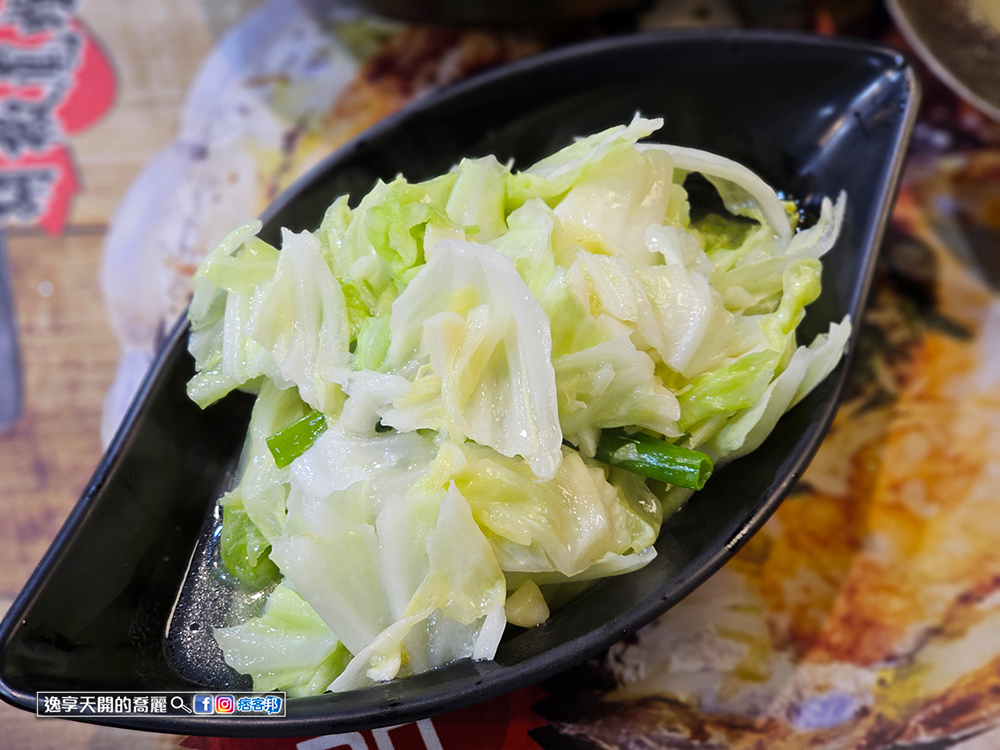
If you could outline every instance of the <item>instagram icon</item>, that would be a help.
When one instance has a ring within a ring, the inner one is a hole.
[[[218,714],[229,714],[234,712],[235,708],[235,703],[233,695],[217,695],[215,698],[215,712]]]

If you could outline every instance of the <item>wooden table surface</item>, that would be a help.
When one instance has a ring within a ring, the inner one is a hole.
[[[0,605],[5,611],[32,572],[77,499],[103,452],[98,433],[103,398],[112,380],[120,349],[107,321],[99,281],[102,246],[111,217],[128,186],[148,160],[175,137],[182,105],[193,77],[213,44],[212,31],[230,16],[243,10],[246,3],[205,0],[144,0],[138,4],[114,0],[86,0],[79,12],[113,59],[118,78],[118,97],[112,109],[98,124],[69,141],[83,180],[64,234],[55,238],[35,229],[11,230],[7,239],[21,349],[24,383],[24,414],[13,428],[0,436]],[[30,750],[46,748],[176,748],[181,738],[104,728],[56,719],[42,719],[0,703],[0,746]]]

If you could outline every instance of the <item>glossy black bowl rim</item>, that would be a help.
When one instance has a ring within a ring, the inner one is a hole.
[[[832,396],[823,404],[819,415],[803,436],[808,442],[776,489],[754,509],[733,539],[713,552],[708,561],[668,595],[646,598],[628,611],[628,618],[619,615],[589,633],[515,665],[482,669],[474,690],[465,685],[383,707],[377,713],[368,708],[334,713],[327,709],[299,714],[292,703],[286,720],[249,717],[89,717],[76,720],[139,730],[209,736],[275,737],[304,735],[394,725],[469,706],[543,680],[602,651],[675,605],[722,567],[771,516],[813,458],[836,413],[840,400]],[[260,217],[265,224],[332,164],[420,110],[460,97],[472,90],[533,69],[598,54],[690,43],[762,44],[833,49],[890,60],[904,74],[910,95],[901,122],[899,143],[907,143],[913,129],[920,97],[920,83],[909,60],[899,51],[863,40],[828,37],[799,32],[732,28],[652,31],[579,43],[548,51],[478,74],[427,95],[384,118],[332,152],[292,184]],[[178,341],[188,335],[186,314],[179,319],[151,365],[115,435],[80,498],[0,624],[0,650],[4,649],[69,543],[79,532],[93,508],[94,501],[150,407],[150,396],[168,376],[165,364]],[[885,195],[868,242],[873,249],[880,246],[899,186],[906,149],[897,149],[890,159]],[[876,251],[871,251],[848,311],[857,324],[874,277]],[[0,700],[31,712],[37,709],[36,695],[14,688],[0,672]],[[844,357],[829,378],[838,396],[843,390],[860,328],[854,325]]]

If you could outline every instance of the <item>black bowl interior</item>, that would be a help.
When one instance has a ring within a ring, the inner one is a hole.
[[[823,296],[812,305],[801,332],[807,340],[849,312],[857,321],[869,287],[873,263],[894,195],[918,97],[914,72],[899,55],[870,45],[785,34],[731,31],[646,35],[601,41],[550,53],[465,82],[389,118],[331,156],[267,212],[264,237],[276,241],[279,227],[313,229],[334,197],[345,192],[360,197],[377,178],[388,179],[401,172],[413,181],[444,172],[462,156],[490,154],[525,165],[580,136],[626,121],[637,111],[667,120],[657,139],[714,150],[748,164],[772,184],[814,208],[821,196],[848,192],[846,227],[825,261]],[[37,690],[194,690],[207,685],[170,658],[166,635],[176,601],[216,499],[227,486],[244,437],[252,399],[237,394],[203,412],[185,397],[184,384],[193,373],[184,326],[179,325],[77,507],[0,627],[0,695],[9,702],[34,711]],[[293,700],[284,720],[220,717],[104,719],[107,723],[152,730],[221,735],[294,735],[393,724],[470,704],[542,679],[599,651],[676,603],[726,561],[771,513],[807,465],[834,414],[846,369],[846,362],[787,416],[753,458],[728,465],[664,526],[655,561],[638,572],[597,585],[536,629],[508,634],[492,663],[461,662],[407,680],[350,693]]]

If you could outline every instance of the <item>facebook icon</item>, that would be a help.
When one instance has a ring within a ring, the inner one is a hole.
[[[194,713],[199,714],[211,714],[215,712],[213,695],[209,694],[195,694],[193,701],[193,705]]]

